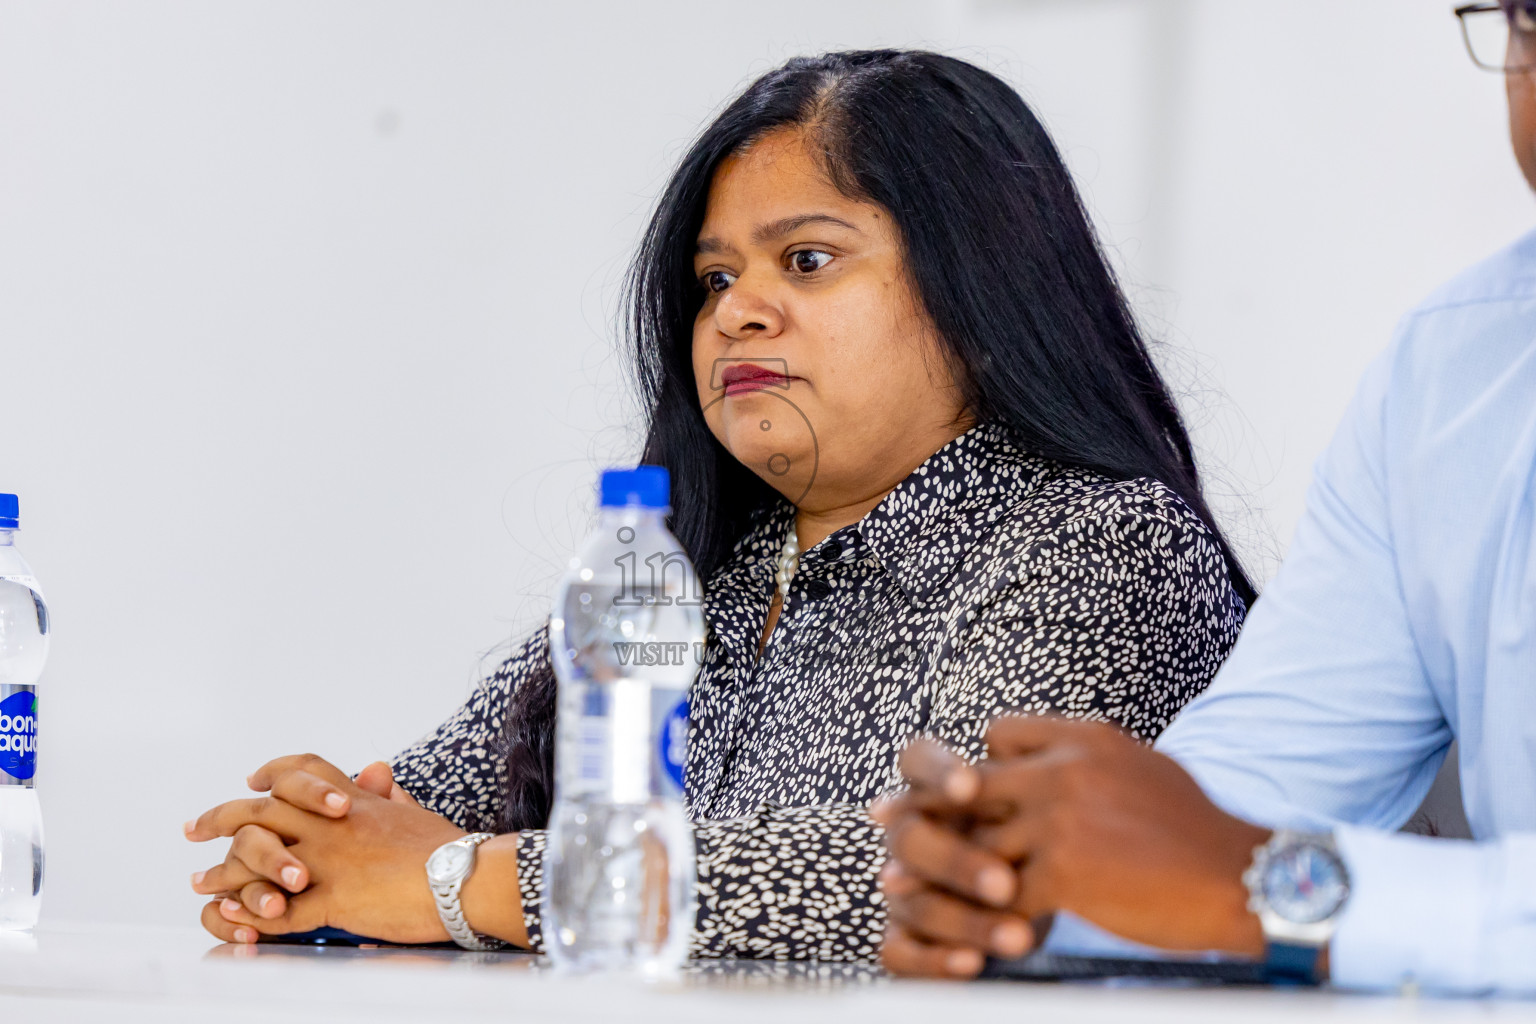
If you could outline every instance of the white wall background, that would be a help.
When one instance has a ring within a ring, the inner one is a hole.
[[[50,834],[45,919],[191,923],[200,904],[184,880],[216,853],[181,840],[182,820],[241,791],[244,775],[271,755],[313,749],[350,768],[395,751],[456,707],[496,648],[543,614],[560,559],[583,533],[594,469],[635,454],[633,420],[613,327],[621,268],[669,168],[701,123],[749,79],[793,53],[878,45],[931,46],[980,62],[1017,84],[1057,134],[1180,388],[1231,523],[1261,576],[1270,574],[1300,509],[1311,461],[1398,314],[1443,278],[1531,226],[1530,200],[1507,151],[1501,82],[1464,58],[1448,0],[867,0],[811,3],[175,2],[0,2],[0,488],[22,494],[23,548],[46,585],[58,626],[44,694],[42,795]]]

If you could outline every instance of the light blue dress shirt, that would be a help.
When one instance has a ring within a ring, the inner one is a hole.
[[[1158,742],[1229,812],[1267,826],[1336,831],[1354,886],[1330,951],[1333,982],[1344,987],[1393,988],[1409,979],[1436,991],[1536,993],[1536,237],[1535,233],[1456,279],[1404,319],[1389,350],[1372,365],[1332,442],[1318,463],[1304,514],[1283,567],[1258,601],[1230,658],[1208,691],[1189,706]],[[1431,839],[1397,833],[1428,791],[1453,737],[1458,739],[1464,802],[1476,842]]]

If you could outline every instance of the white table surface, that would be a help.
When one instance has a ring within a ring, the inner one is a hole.
[[[194,1021],[243,1022],[502,1020],[520,1022],[711,1022],[715,1024],[846,1024],[887,1021],[932,1024],[981,1024],[985,1022],[1133,1021],[1139,1024],[1334,1020],[1536,1021],[1536,1002],[1362,996],[1333,992],[1006,983],[942,984],[896,981],[844,965],[733,963],[662,986],[612,977],[567,977],[548,970],[540,958],[519,954],[477,954],[443,950],[357,949],[266,946],[241,949],[220,944],[197,929],[60,926],[41,930],[33,936],[0,933],[0,1022],[20,1024],[60,1021]]]

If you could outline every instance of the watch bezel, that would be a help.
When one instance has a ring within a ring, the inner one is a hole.
[[[1255,849],[1253,862],[1242,878],[1249,892],[1249,909],[1258,915],[1267,941],[1321,947],[1330,940],[1351,892],[1351,881],[1348,868],[1330,834],[1310,834],[1278,829],[1268,841]],[[1269,901],[1269,883],[1273,872],[1282,867],[1288,859],[1308,849],[1325,858],[1337,873],[1340,891],[1332,905],[1317,917],[1306,920],[1296,920],[1286,916]]]
[[[1348,898],[1348,882],[1347,869],[1335,851],[1314,842],[1301,842],[1283,847],[1272,855],[1260,880],[1265,901],[1276,913],[1298,925],[1316,924],[1336,915]],[[1299,894],[1296,879],[1299,860],[1308,854],[1327,865],[1325,871],[1332,876],[1325,887],[1309,895]],[[1303,913],[1294,912],[1304,908]]]
[[[434,886],[445,886],[463,880],[469,872],[474,862],[474,850],[462,839],[443,844],[430,856],[426,866],[429,879]]]

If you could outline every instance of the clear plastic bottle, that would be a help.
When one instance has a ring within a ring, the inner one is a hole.
[[[29,929],[36,924],[40,905],[43,864],[43,836],[39,807],[34,788],[37,745],[37,710],[36,687],[49,650],[49,618],[40,587],[13,542],[20,523],[17,496],[0,493],[0,930]]]
[[[704,636],[701,586],[691,563],[664,524],[670,494],[667,471],[657,466],[604,472],[600,486],[601,506],[599,526],[572,561],[558,588],[550,626],[551,652],[559,683],[555,765],[556,788],[544,864],[542,923],[546,951],[556,964],[567,969],[634,970],[647,977],[669,976],[686,960],[694,916],[695,851],[683,801],[688,689],[698,671]]]

